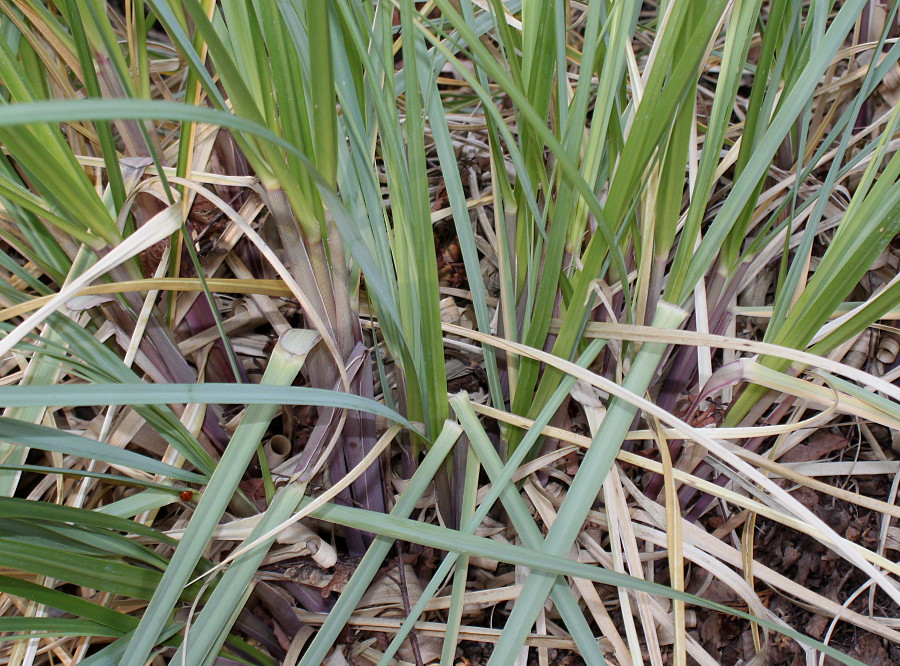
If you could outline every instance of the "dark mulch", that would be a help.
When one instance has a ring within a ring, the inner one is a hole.
[[[812,538],[777,523],[760,518],[757,522],[754,547],[755,559],[818,594],[842,604],[869,580],[867,576]],[[789,599],[759,582],[757,591],[766,606],[793,627],[871,666],[891,666],[900,663],[900,646],[844,622],[838,622],[828,635],[833,620],[802,608],[803,600]],[[876,551],[881,515],[801,486],[792,491],[793,495],[838,533],[868,549]],[[750,626],[746,621],[700,610],[697,629],[692,633],[719,663],[725,665],[747,663],[755,654]],[[806,662],[803,649],[795,641],[771,632],[765,664],[772,666],[803,666]],[[865,615],[873,614],[879,617],[900,618],[900,609],[882,591],[875,591],[872,609],[868,589],[850,603],[849,609]],[[855,479],[855,491],[876,498],[887,498],[890,484],[888,474]],[[705,596],[739,608],[742,604],[727,587],[713,585]],[[846,479],[829,479],[837,487],[846,483]],[[835,666],[838,662],[826,657],[825,664]]]

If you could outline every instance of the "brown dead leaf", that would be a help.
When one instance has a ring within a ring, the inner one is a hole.
[[[816,614],[817,615],[813,615],[805,627],[805,631],[811,636],[818,639],[822,638],[830,622],[830,619],[824,616]]]
[[[818,508],[820,500],[817,492],[802,485],[790,493],[793,498],[797,500],[807,508],[814,511]]]
[[[824,430],[820,430],[807,441],[793,448],[780,457],[780,462],[784,463],[813,461],[822,459],[833,452],[845,448],[848,444],[848,440],[841,435]]]
[[[892,666],[896,663],[890,657],[887,651],[882,644],[882,639],[872,634],[865,634],[860,636],[856,644],[853,654],[855,658],[870,666]]]
[[[801,557],[797,565],[797,572],[794,578],[798,584],[804,585],[811,574],[817,574],[821,568],[821,557],[817,554],[806,552]]]
[[[803,554],[801,550],[792,546],[788,546],[784,548],[782,559],[782,567],[786,568],[792,566]]]

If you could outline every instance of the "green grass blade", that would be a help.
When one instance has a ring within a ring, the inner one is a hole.
[[[144,536],[163,544],[174,545],[175,541],[161,532],[136,522],[83,509],[15,498],[0,498],[0,516],[11,517],[39,521],[66,523]]]
[[[317,666],[321,664],[381,566],[393,543],[394,539],[379,535],[369,548],[323,625],[299,662],[299,666]],[[417,502],[438,471],[462,432],[462,428],[457,424],[447,420],[441,433],[432,445],[389,515],[403,520],[410,515]],[[358,527],[369,532],[372,525]]]
[[[274,535],[236,559],[230,564],[197,618],[183,643],[172,659],[173,664],[183,659],[190,664],[200,664],[215,656],[222,644],[245,600],[246,593],[251,587],[251,581],[275,539]],[[291,483],[278,493],[243,544],[252,543],[290,518],[305,493],[306,483]]]
[[[205,483],[205,477],[197,474],[191,473],[140,454],[97,441],[55,429],[5,417],[0,417],[0,438],[22,447],[62,453],[92,460],[98,460],[111,464],[136,469],[189,483]],[[29,400],[25,405],[36,404]],[[14,392],[16,387],[8,387]],[[0,405],[4,402],[0,397]],[[35,393],[40,394],[39,388]]]
[[[205,403],[218,404],[300,405],[316,405],[361,411],[381,416],[412,429],[411,424],[400,415],[373,400],[340,392],[289,386],[277,387],[262,385],[243,385],[239,394],[235,390],[233,384],[206,383],[202,384],[148,384],[116,386],[94,385],[63,385],[24,387],[0,387],[0,404],[11,406],[30,406],[34,405],[59,406],[146,405]]]
[[[43,605],[78,617],[123,633],[130,631],[137,625],[137,619],[130,616],[66,593],[27,581],[5,576],[0,576],[0,589],[3,593],[30,600]]]
[[[24,631],[30,633],[0,637],[0,641],[13,641],[33,638],[35,634],[45,637],[80,636],[111,637],[121,637],[122,632],[88,620],[59,618],[0,618],[0,632]]]
[[[538,414],[533,426],[525,436],[502,470],[498,472],[500,457],[489,457],[482,452],[479,456],[486,469],[491,476],[493,485],[472,518],[464,524],[460,531],[472,535],[498,499],[511,498],[505,503],[516,528],[527,539],[534,537],[534,544],[538,543],[540,536],[529,531],[537,529],[527,510],[523,515],[519,510],[523,505],[510,481],[515,470],[520,466],[539,439],[542,430],[549,422],[576,381],[573,377],[565,375],[560,385]],[[385,651],[383,662],[393,656],[403,641],[455,564],[457,553],[450,551],[446,556]],[[563,585],[554,589],[554,599],[566,624],[576,639],[583,654],[588,655],[596,653],[596,644],[578,606],[567,587]],[[604,347],[604,340],[593,340],[577,362],[584,367],[589,366]],[[469,424],[463,423],[469,432],[470,442],[478,446],[481,432]],[[456,412],[459,404],[463,419],[467,416],[463,398],[455,397],[450,401]]]
[[[659,584],[543,552],[443,528],[438,526],[389,515],[383,515],[356,508],[328,504],[312,512],[313,517],[360,529],[375,529],[383,536],[421,544],[450,552],[488,558],[526,567],[532,570],[532,577],[541,571],[553,577],[560,576],[590,580],[600,584],[625,587],[633,590],[684,602],[757,623],[822,652],[846,665],[863,666],[861,662],[782,624],[686,593],[674,590]],[[319,662],[299,662],[311,664]]]
[[[595,445],[589,449],[558,512],[558,516],[542,545],[541,552],[558,557],[565,555],[574,541],[616,455],[637,410],[636,406],[615,397],[610,403],[601,426],[592,440]],[[496,647],[489,663],[512,664],[522,646],[524,639],[554,584],[555,577],[546,573],[532,572],[514,606],[508,625]],[[623,386],[632,392],[644,394],[666,347],[658,343],[650,343],[643,346],[632,364]],[[681,309],[661,302],[653,325],[665,328],[677,327],[686,315]]]
[[[776,115],[742,174],[735,183],[733,188],[696,251],[687,256],[672,268],[670,281],[666,284],[665,298],[674,303],[683,303],[711,264],[735,221],[749,199],[761,177],[766,173],[779,146],[801,112],[823,73],[854,23],[865,0],[851,0],[843,4],[826,32],[817,45],[796,84],[782,99]]]
[[[0,554],[6,567],[27,571],[69,583],[116,594],[142,599],[150,599],[162,575],[156,571],[123,563],[113,559],[90,556],[68,551],[62,558],[58,548],[26,543],[19,543],[0,538]],[[181,596],[180,589],[177,596]]]
[[[175,602],[188,582],[213,532],[235,492],[246,467],[256,450],[277,409],[275,405],[250,405],[215,470],[191,520],[142,618],[134,640],[130,643],[123,659],[123,663],[144,663],[169,620]],[[285,333],[276,346],[261,382],[277,387],[291,386],[308,354],[320,337],[314,332],[294,329]]]

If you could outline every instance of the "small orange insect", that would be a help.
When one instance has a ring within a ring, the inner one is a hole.
[[[180,493],[180,499],[186,502],[191,500],[193,496],[193,491],[189,490],[185,490]]]

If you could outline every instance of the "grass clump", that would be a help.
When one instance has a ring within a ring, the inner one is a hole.
[[[23,0],[1,4],[0,253],[0,405],[0,647],[9,663],[457,663],[726,663],[795,663],[805,653],[852,664],[889,664],[898,659],[896,533],[897,332],[900,201],[897,3],[703,2],[369,1],[312,2],[213,0],[44,3]]]

